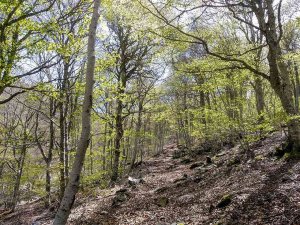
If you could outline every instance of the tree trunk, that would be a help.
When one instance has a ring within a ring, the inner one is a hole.
[[[60,108],[59,106],[60,114],[60,120],[59,118],[60,126],[60,141],[59,148],[60,146],[59,154],[59,158],[60,166],[59,164],[60,172],[60,192],[59,196],[61,200],[64,194],[65,188],[65,148],[64,149],[65,145],[64,143],[65,141],[65,130],[64,113],[64,109],[63,102],[60,102]],[[61,100],[62,101],[63,101],[62,97]]]
[[[258,122],[261,123],[262,123],[264,119],[263,114],[265,105],[264,96],[263,87],[261,78],[257,77],[254,82],[255,97],[256,101],[256,109],[259,117]]]
[[[300,90],[300,86],[299,73],[298,66],[296,62],[297,61],[294,61],[294,65],[295,79],[295,107],[298,114],[299,112],[299,102]]]
[[[91,125],[91,119],[92,99],[94,79],[95,63],[95,47],[96,33],[99,16],[100,0],[95,0],[94,5],[92,19],[89,28],[87,58],[86,79],[85,92],[82,110],[82,128],[81,135],[78,146],[71,172],[68,184],[67,184],[65,192],[59,208],[56,214],[53,224],[56,225],[61,225],[66,224],[68,218],[72,207],[75,200],[75,196],[78,191],[80,182],[80,175],[83,165],[85,157],[86,151],[88,147],[90,139]]]
[[[51,96],[50,101],[50,129],[49,127],[50,136],[49,145],[48,156],[46,160],[46,179],[45,190],[47,194],[46,195],[46,199],[45,204],[46,202],[46,207],[50,206],[51,202],[51,171],[50,173],[52,160],[54,146],[55,140],[55,133],[54,124],[53,120],[55,112],[55,104],[53,99]]]
[[[282,50],[280,44],[280,39],[277,33],[277,20],[274,9],[273,1],[267,1],[257,3],[257,5],[253,4],[252,8],[257,17],[258,23],[266,39],[269,50],[267,58],[269,66],[270,71],[269,72],[270,75],[268,79],[273,89],[279,98],[284,109],[290,118],[288,122],[288,139],[289,145],[287,150],[291,150],[294,155],[299,155],[300,151],[300,123],[297,111],[294,103],[293,94],[293,89],[290,74],[287,66],[282,56]],[[265,14],[267,15],[267,22]]]
[[[133,169],[136,161],[138,151],[141,146],[140,145],[140,137],[142,122],[142,116],[143,104],[142,100],[139,101],[138,112],[138,116],[135,130],[136,134],[134,145],[133,155],[131,161],[131,166],[130,164],[131,169]]]
[[[123,130],[122,112],[123,110],[123,103],[121,99],[118,99],[117,102],[117,107],[115,125],[116,132],[114,152],[114,158],[112,172],[111,180],[112,182],[116,182],[118,178],[119,163],[121,150],[121,140],[123,136],[124,131]]]
[[[125,73],[126,69],[123,68],[119,78],[118,85],[118,90],[117,107],[116,112],[115,127],[116,135],[115,139],[114,156],[114,160],[113,164],[111,180],[113,183],[117,181],[119,175],[118,173],[120,161],[121,145],[121,141],[123,137],[124,132],[123,125],[123,99],[122,99],[125,92],[127,79]]]
[[[21,182],[21,178],[23,173],[23,170],[25,159],[27,148],[27,131],[25,127],[24,131],[23,142],[20,154],[21,154],[17,164],[18,164],[16,177],[15,184],[14,186],[12,199],[10,203],[9,202],[9,207],[12,212],[14,211],[19,199],[19,191]]]

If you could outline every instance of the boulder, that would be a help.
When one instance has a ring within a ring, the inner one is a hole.
[[[113,199],[112,206],[118,206],[129,199],[130,193],[129,195],[128,189],[124,188],[122,189],[121,189],[117,191],[116,192],[115,197]]]

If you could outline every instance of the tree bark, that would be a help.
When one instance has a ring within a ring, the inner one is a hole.
[[[261,123],[264,119],[263,114],[265,106],[264,95],[263,87],[262,83],[262,79],[259,77],[257,77],[254,82],[254,86],[256,102],[256,109],[259,117],[258,122]]]
[[[291,150],[294,154],[298,155],[300,152],[300,121],[299,121],[297,109],[296,109],[293,97],[293,89],[292,84],[291,77],[288,70],[288,67],[282,56],[282,50],[280,44],[281,33],[277,34],[277,26],[276,22],[278,18],[276,18],[273,3],[273,1],[267,0],[263,2],[259,2],[257,5],[253,3],[252,8],[257,18],[259,26],[263,35],[265,36],[266,40],[269,50],[267,58],[270,70],[269,73],[270,74],[269,79],[271,86],[277,95],[280,99],[283,108],[290,118],[288,122],[288,138],[289,146],[287,150]],[[266,22],[266,14],[268,19]],[[281,25],[279,23],[279,28]],[[282,32],[281,30],[278,32]]]
[[[117,107],[115,125],[116,132],[114,152],[114,160],[113,164],[111,180],[112,182],[116,182],[118,178],[119,163],[120,159],[121,147],[121,140],[123,136],[124,132],[123,127],[123,120],[122,116],[123,106],[123,102],[121,99],[117,99]]]
[[[95,0],[94,5],[92,19],[89,28],[87,56],[86,80],[84,100],[82,110],[82,128],[81,135],[78,146],[75,158],[70,175],[69,181],[64,192],[64,196],[62,200],[59,208],[56,214],[53,224],[56,225],[61,225],[66,224],[68,218],[75,200],[75,196],[78,191],[80,182],[80,175],[83,165],[85,157],[86,152],[89,144],[90,139],[91,125],[91,119],[92,99],[94,79],[95,63],[95,49],[96,33],[98,22],[99,16],[100,0]]]

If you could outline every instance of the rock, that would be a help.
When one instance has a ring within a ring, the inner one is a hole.
[[[283,183],[288,182],[294,181],[293,180],[290,176],[286,174],[287,175],[284,175],[281,179],[281,180]]]
[[[206,162],[207,164],[211,164],[212,163],[212,159],[208,156],[206,156]]]
[[[210,168],[197,167],[197,173],[201,173],[199,174],[205,173],[210,170],[208,169]]]
[[[180,162],[184,164],[188,164],[192,162],[193,161],[189,158],[184,158],[186,159],[182,159]]]
[[[275,149],[274,156],[278,158],[282,158],[284,156],[285,152],[283,147],[276,147]]]
[[[187,184],[188,183],[191,181],[187,179],[185,179],[181,181],[176,183],[175,187],[185,187]]]
[[[122,203],[128,200],[129,196],[129,194],[128,189],[124,188],[122,189],[121,189],[117,191],[116,192],[115,197],[113,199],[112,206],[118,206]]]
[[[232,197],[229,193],[228,195],[224,195],[216,206],[218,208],[223,208],[229,205],[232,201]]]
[[[178,182],[186,181],[188,179],[188,175],[187,174],[183,174],[182,178],[175,179],[173,182],[174,183],[180,183]]]
[[[204,179],[200,176],[197,176],[192,179],[194,181],[192,182],[198,183]]]
[[[213,213],[211,212],[216,208],[211,204],[210,203],[209,209],[209,213]]]
[[[187,195],[180,196],[177,200],[181,203],[186,203],[194,199],[194,196],[190,194],[185,194]]]
[[[184,150],[182,150],[178,149],[180,150],[175,150],[173,153],[172,159],[173,158],[174,159],[178,159],[185,156],[186,155],[186,151]]]
[[[264,159],[264,156],[262,155],[257,155],[253,158],[257,161],[260,161]],[[248,162],[247,161],[247,163],[248,163]]]
[[[116,194],[123,193],[127,193],[128,191],[128,189],[127,188],[123,188],[121,189],[117,191],[116,190]]]
[[[201,166],[204,166],[204,163],[202,162],[197,162],[193,163],[190,167],[190,169],[194,169]]]
[[[130,186],[134,186],[141,183],[144,183],[144,180],[142,179],[137,179],[129,176],[128,179],[128,183]]]
[[[241,161],[239,157],[237,156],[236,155],[233,159],[229,160],[229,162],[227,164],[228,167],[236,165],[241,163]]]
[[[101,211],[100,214],[103,215],[107,215],[110,214],[106,211]]]
[[[160,197],[156,199],[155,204],[161,207],[164,207],[168,205],[169,201],[170,200],[166,197]]]
[[[215,156],[220,157],[226,155],[226,152],[224,151],[220,153]]]
[[[33,225],[40,225],[42,223],[38,221],[34,221],[30,224]]]
[[[167,190],[169,188],[167,186],[163,186],[163,187],[158,188],[153,192],[156,193],[161,193]]]
[[[166,170],[170,170],[176,168],[176,165],[174,164],[170,165],[166,168]]]
[[[174,183],[178,183],[186,180],[186,178],[179,178],[177,179],[176,179],[172,182]]]

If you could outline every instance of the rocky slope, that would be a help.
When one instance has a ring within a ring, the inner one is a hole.
[[[220,151],[214,155],[201,154],[193,157],[187,156],[174,145],[168,145],[161,154],[146,161],[135,170],[131,176],[136,178],[141,177],[143,182],[128,184],[127,179],[123,184],[110,189],[98,191],[95,197],[79,197],[70,217],[69,224],[132,225],[202,224],[225,224],[229,225],[236,224],[251,224],[296,225],[300,224],[300,161],[277,159],[274,155],[275,148],[281,145],[283,139],[280,133],[273,133],[266,139],[253,144],[250,152],[244,152],[237,146],[233,148]],[[41,202],[36,202],[29,205],[19,207],[13,215],[2,216],[0,224],[51,224],[51,217],[55,213],[42,209]]]

